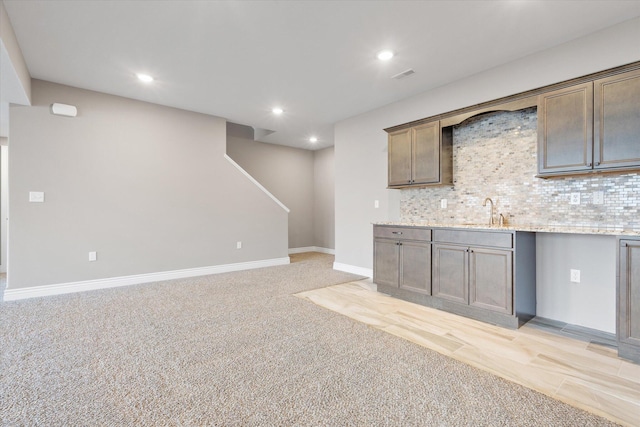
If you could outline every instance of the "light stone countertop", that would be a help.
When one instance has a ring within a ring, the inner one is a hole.
[[[374,222],[373,225],[400,226],[428,227],[433,228],[448,228],[469,229],[499,231],[509,231],[541,232],[550,233],[582,234],[599,235],[624,236],[640,236],[640,229],[623,229],[622,227],[604,226],[595,228],[591,225],[579,226],[553,225],[531,225],[509,224],[502,226],[491,226],[487,224],[455,223],[449,223],[429,222],[425,221],[423,222]]]

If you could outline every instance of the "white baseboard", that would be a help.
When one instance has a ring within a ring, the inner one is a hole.
[[[356,266],[345,264],[334,262],[333,265],[333,269],[336,270],[347,272],[358,275],[369,277],[373,277],[373,270],[371,269]]]
[[[289,257],[284,257],[264,260],[229,264],[169,271],[93,280],[38,286],[28,288],[8,289],[4,290],[4,301],[9,301],[37,297],[57,295],[78,292],[125,286],[153,282],[223,273],[244,270],[289,264]]]
[[[308,246],[310,247],[289,248],[289,254],[293,254],[309,252],[316,252],[334,255],[335,253],[335,249],[332,249],[314,246]]]

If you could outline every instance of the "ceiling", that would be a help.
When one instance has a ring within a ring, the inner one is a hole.
[[[235,1],[3,0],[32,78],[36,78],[217,116],[258,129],[259,141],[312,149],[333,145],[333,124],[339,121],[591,33],[640,15],[640,0],[626,1],[312,1]],[[397,55],[387,63],[376,59],[376,52],[391,48]],[[151,85],[137,81],[135,73],[148,73],[156,79]],[[390,77],[411,67],[416,73],[399,81]],[[275,105],[286,111],[278,117],[270,112]],[[307,140],[313,135],[319,139],[314,145]]]

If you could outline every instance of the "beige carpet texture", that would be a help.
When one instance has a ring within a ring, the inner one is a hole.
[[[332,270],[333,256],[318,254],[294,254],[290,265],[96,291],[0,303],[0,424],[4,426],[605,426],[614,424],[601,418],[327,310],[293,295],[298,292],[355,280],[359,277]]]

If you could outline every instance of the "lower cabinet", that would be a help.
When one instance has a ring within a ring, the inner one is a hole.
[[[535,233],[520,232],[507,230],[475,230],[448,228],[432,228],[429,241],[409,239],[411,227],[401,228],[374,226],[374,281],[378,286],[378,290],[395,297],[506,327],[516,328],[536,315]]]
[[[513,314],[513,259],[511,251],[476,248],[471,247],[470,251],[469,284],[469,305],[506,314]]]
[[[431,294],[431,242],[422,242],[402,241],[399,246],[401,249],[400,257],[399,288],[405,289],[426,294]]]
[[[640,363],[640,240],[624,239],[620,241],[618,264],[618,313],[617,326],[618,352],[620,356]]]
[[[400,248],[398,240],[393,240],[374,238],[374,275],[373,279],[376,284],[380,285],[393,286],[398,287],[400,274]]]
[[[428,240],[410,240],[403,237],[404,229],[387,227],[374,233],[374,282],[379,285],[395,287],[429,295],[431,291],[431,253],[430,230],[424,230],[416,235],[406,234],[410,238],[420,238]],[[389,237],[389,233],[399,233],[395,239]]]
[[[446,299],[464,304],[468,304],[468,283],[469,273],[468,260],[469,256],[467,247],[442,244],[433,244],[433,270],[432,295],[436,297]]]
[[[470,246],[464,246],[433,243],[433,296],[484,309],[507,314],[513,314],[513,258],[511,250],[500,250]]]

